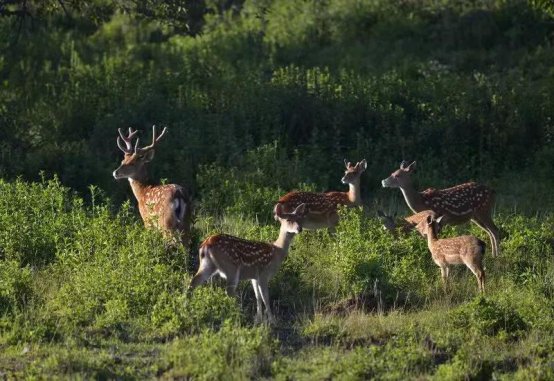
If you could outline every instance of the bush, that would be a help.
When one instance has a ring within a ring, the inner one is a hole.
[[[166,378],[192,378],[201,380],[224,379],[236,379],[257,378],[266,374],[274,348],[274,343],[266,329],[260,328],[249,329],[236,326],[228,322],[218,331],[205,331],[200,335],[175,340],[164,355],[165,360],[169,362],[171,370],[163,374]]]
[[[11,260],[0,261],[0,315],[8,314],[11,315],[21,311],[26,307],[26,302],[30,300],[33,294],[32,289],[32,273],[29,267],[21,268],[18,262]]]
[[[529,328],[518,312],[511,306],[489,298],[481,297],[477,297],[472,301],[457,308],[450,313],[450,321],[453,327],[464,330],[472,330],[479,334],[493,336],[501,333],[510,337],[516,337]]]

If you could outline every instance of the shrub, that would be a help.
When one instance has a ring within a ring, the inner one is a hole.
[[[274,350],[274,343],[266,329],[262,328],[244,328],[236,326],[228,322],[218,331],[203,331],[201,335],[197,335],[175,340],[164,354],[165,360],[170,363],[171,370],[164,373],[164,377],[175,378],[192,378],[201,380],[224,379],[236,379],[257,378],[267,373],[269,362]]]
[[[14,314],[23,310],[26,306],[26,302],[30,300],[33,294],[32,289],[32,273],[29,267],[20,268],[18,261],[10,260],[0,261],[0,315],[7,314]]]
[[[492,336],[502,333],[510,337],[516,337],[529,328],[518,312],[511,306],[505,304],[498,300],[482,297],[476,297],[474,300],[455,309],[450,314],[450,321],[453,327],[460,329],[471,330],[477,333]]]

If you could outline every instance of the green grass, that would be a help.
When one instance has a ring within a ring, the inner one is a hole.
[[[0,369],[7,378],[115,378],[132,379],[155,378],[236,379],[252,378],[303,379],[340,378],[421,379],[551,378],[554,348],[554,271],[552,237],[554,219],[550,213],[537,216],[497,213],[495,218],[504,231],[500,258],[485,257],[487,281],[485,297],[478,295],[476,281],[467,269],[459,267],[453,272],[447,292],[442,290],[438,268],[432,261],[424,241],[416,233],[397,241],[382,228],[376,218],[360,210],[345,210],[335,236],[323,231],[303,233],[296,238],[291,253],[269,287],[278,322],[273,328],[253,325],[255,302],[249,282],[242,282],[237,300],[226,296],[218,279],[196,290],[190,298],[184,291],[192,274],[185,264],[192,259],[185,250],[167,247],[159,233],[145,230],[127,204],[116,214],[97,191],[94,206],[85,206],[81,199],[54,180],[40,183],[0,182],[0,229],[8,231],[14,222],[28,227],[19,234],[0,234],[2,257],[0,264]],[[244,215],[227,214],[216,218],[199,214],[194,233],[200,237],[219,230],[254,239],[272,241],[278,232],[275,222],[264,225]],[[471,226],[444,229],[444,235],[454,235],[467,230],[484,238],[484,233]]]

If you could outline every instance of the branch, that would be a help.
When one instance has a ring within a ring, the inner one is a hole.
[[[63,0],[58,0],[58,2],[62,8],[67,17],[70,19],[72,18],[70,13],[68,12],[67,8],[66,8],[64,3]]]

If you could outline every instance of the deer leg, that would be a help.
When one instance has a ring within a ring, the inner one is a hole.
[[[240,277],[240,267],[238,267],[235,272],[234,274],[229,274],[227,281],[226,291],[229,296],[234,297],[236,294],[236,288],[238,284]]]
[[[447,290],[447,281],[449,273],[449,269],[447,265],[443,265],[440,267],[441,273],[441,278],[443,286],[444,291],[446,292]]]
[[[485,274],[482,268],[482,266],[477,265],[473,263],[467,263],[466,265],[472,272],[476,277],[477,279],[479,291],[484,294],[484,288]]]
[[[262,309],[262,298],[257,279],[253,279],[251,280],[255,295],[256,299],[256,312],[255,323],[257,324],[261,323],[263,318]]]
[[[498,229],[490,217],[486,215],[481,215],[473,218],[472,221],[484,230],[486,231],[490,238],[491,244],[491,249],[493,257],[498,256],[500,251],[499,244],[500,239],[499,236],[499,231]]]
[[[338,214],[334,213],[327,215],[326,222],[328,227],[328,231],[330,235],[335,235],[336,231],[336,228],[339,222],[339,218]]]
[[[217,270],[215,264],[206,256],[201,256],[200,263],[198,271],[192,279],[188,290],[189,294],[195,288],[200,285],[206,282]]]
[[[479,289],[481,293],[484,293],[485,291],[485,272],[482,270],[478,270],[477,278],[478,278]]]
[[[268,321],[271,325],[275,323],[275,319],[271,311],[270,303],[269,299],[268,284],[267,280],[263,279],[264,280],[260,279],[258,282],[259,287],[259,291],[262,297],[263,302],[266,308],[267,313],[268,317]]]

